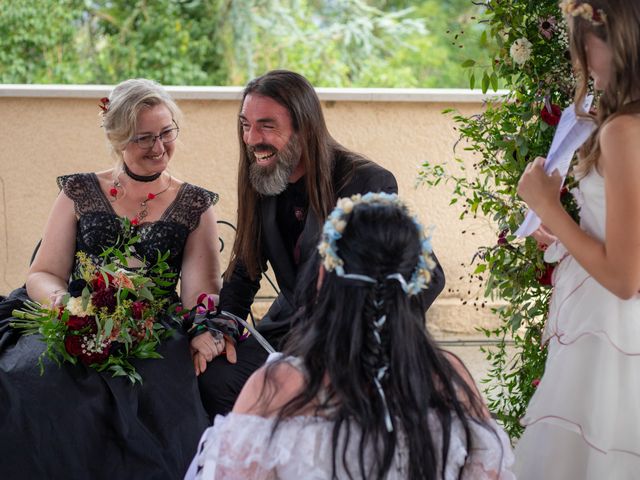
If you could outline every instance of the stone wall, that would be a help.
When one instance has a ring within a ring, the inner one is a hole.
[[[469,262],[477,245],[493,241],[494,234],[486,221],[459,221],[459,207],[449,205],[450,193],[446,186],[431,188],[416,185],[418,171],[422,161],[439,162],[451,161],[457,136],[451,116],[441,114],[444,108],[454,108],[467,115],[479,112],[482,108],[482,96],[478,93],[448,90],[318,89],[329,128],[337,140],[349,148],[364,154],[393,172],[398,179],[401,195],[428,225],[434,225],[433,245],[447,275],[447,286],[430,313],[430,323],[443,331],[470,332],[478,325],[491,325],[494,321],[488,308],[476,310],[472,303],[478,292],[477,286],[470,290],[466,276]],[[108,93],[109,86],[34,86],[0,85],[0,92],[0,246],[0,294],[23,283],[32,251],[40,237],[52,203],[58,192],[55,181],[57,175],[108,169],[113,163],[100,125],[98,99]],[[171,87],[170,91],[177,100],[184,114],[177,150],[170,168],[175,176],[220,193],[220,203],[216,206],[219,218],[235,223],[238,149],[236,126],[240,88]],[[222,226],[226,244],[232,242],[233,232]],[[266,285],[258,295],[269,298],[273,291]]]

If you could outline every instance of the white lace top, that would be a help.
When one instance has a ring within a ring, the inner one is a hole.
[[[258,416],[232,413],[225,417],[217,416],[213,426],[206,430],[201,439],[197,454],[185,479],[224,480],[321,480],[330,479],[332,468],[332,422],[323,418],[304,416],[292,417],[282,422],[272,439],[271,434],[274,418],[264,418]],[[491,424],[497,435],[483,427],[472,423],[471,428],[473,449],[467,453],[461,421],[457,420],[453,422],[451,440],[445,473],[445,480],[457,480],[464,465],[462,480],[516,480],[510,469],[514,459],[507,435],[495,424]],[[406,479],[406,449],[402,445],[397,450],[393,465],[387,479],[392,480]],[[349,465],[354,478],[360,478],[358,470],[358,438],[352,438],[346,457],[354,461]],[[349,478],[338,461],[337,479]],[[372,448],[365,457],[365,465],[372,465]],[[438,425],[437,417],[433,415],[433,425]],[[440,432],[438,428],[434,428],[435,438]]]

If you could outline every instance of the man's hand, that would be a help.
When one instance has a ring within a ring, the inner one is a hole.
[[[207,367],[207,363],[211,361],[222,353],[226,353],[226,357],[229,363],[236,364],[237,357],[234,340],[226,335],[222,335],[214,336],[208,331],[195,337],[191,341],[191,348],[195,371],[198,376],[205,371]]]

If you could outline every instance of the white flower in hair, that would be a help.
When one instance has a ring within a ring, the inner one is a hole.
[[[333,255],[327,255],[324,259],[323,265],[327,271],[331,271],[335,269],[339,266],[342,265],[342,260]]]
[[[563,13],[568,16],[575,17],[580,17],[590,22],[595,26],[603,25],[607,21],[607,17],[605,13],[602,9],[595,9],[591,4],[584,2],[578,5],[576,0],[563,0],[560,6]]]
[[[337,207],[343,210],[346,215],[350,214],[353,209],[353,201],[349,198],[346,197],[339,199],[337,203]]]
[[[334,226],[336,231],[341,234],[345,232],[344,231],[346,227],[347,222],[343,220],[339,220],[334,222]]]

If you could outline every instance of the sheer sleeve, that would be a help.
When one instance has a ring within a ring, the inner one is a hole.
[[[74,203],[74,208],[77,216],[81,216],[88,213],[103,212],[113,212],[112,208],[101,190],[97,176],[92,173],[81,173],[61,176],[56,179],[58,186]]]
[[[203,435],[195,458],[185,480],[228,480],[323,479],[330,478],[333,470],[332,454],[333,422],[324,419],[301,416],[286,418],[272,436],[274,419],[242,414],[231,413],[225,417],[217,416],[213,425]],[[488,426],[470,423],[472,451],[467,452],[464,430],[460,421],[456,419],[452,425],[451,440],[444,474],[446,480],[516,480],[511,471],[513,454],[506,434],[494,423]],[[338,452],[343,451],[344,441],[348,442],[345,454],[349,469],[353,475],[358,466],[360,431],[354,430],[349,434],[342,430],[338,439]],[[407,478],[407,442],[401,441],[386,479],[398,480]],[[364,453],[364,465],[373,466],[378,453],[372,448],[367,448]],[[349,478],[344,465],[337,461],[336,478]],[[434,416],[433,428],[436,439],[440,439],[442,433]]]
[[[179,223],[185,225],[191,232],[197,228],[199,224],[201,215],[212,205],[215,205],[219,199],[219,195],[215,193],[191,184],[185,183],[179,191],[175,201],[171,204],[163,214],[162,219]]]
[[[206,430],[201,439],[197,454],[185,480],[229,480],[322,479],[331,478],[332,466],[332,451],[331,443],[333,427],[333,422],[318,417],[306,416],[289,417],[283,421],[272,436],[275,418],[265,418],[253,415],[230,413],[225,417],[217,416],[213,426]],[[365,460],[370,464],[373,460],[371,451]],[[355,451],[350,451],[349,457],[357,459]],[[347,478],[339,473],[338,478]]]
[[[271,442],[271,433],[274,420],[256,416],[231,413],[224,417],[217,416],[212,427],[208,428],[201,438],[195,462],[196,473],[194,478],[198,480],[242,480],[251,478],[257,480],[269,480],[276,479],[276,467],[279,463],[288,462],[292,453],[280,442]]]

